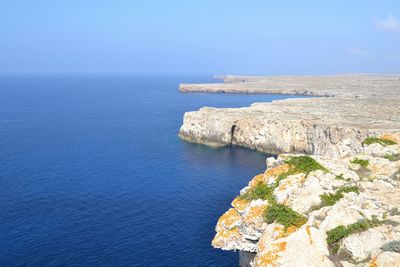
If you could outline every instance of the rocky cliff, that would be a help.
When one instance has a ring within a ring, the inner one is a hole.
[[[324,96],[319,98],[281,100],[270,103],[256,103],[246,108],[203,108],[198,111],[186,112],[179,133],[181,138],[193,142],[216,146],[241,146],[268,153],[281,154],[277,159],[268,158],[266,172],[254,177],[233,201],[232,206],[218,221],[212,245],[219,249],[240,251],[240,266],[400,266],[400,75],[340,75],[336,76],[271,77],[221,76],[225,83],[215,84],[182,84],[179,89],[184,92],[202,91],[207,92],[298,94]]]
[[[203,108],[198,111],[185,113],[183,123],[179,133],[182,138],[193,142],[211,145],[230,146],[228,145],[241,146],[272,154],[286,153],[300,153],[330,156],[348,155],[357,152],[361,149],[361,143],[367,136],[400,129],[400,100],[394,99],[387,99],[314,98],[310,99],[292,99],[276,101],[269,103],[257,103],[245,108]]]
[[[400,262],[400,132],[366,139],[357,153],[341,158],[334,159],[330,157],[281,154],[277,159],[271,158],[267,159],[268,170],[254,177],[233,201],[232,206],[219,220],[216,227],[216,234],[212,242],[213,246],[220,249],[241,251],[241,266],[399,266]]]

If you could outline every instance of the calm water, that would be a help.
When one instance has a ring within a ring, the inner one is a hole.
[[[234,148],[214,149],[181,141],[177,135],[184,111],[195,110],[203,106],[231,107],[244,106],[257,101],[271,101],[285,96],[251,95],[182,94],[177,91],[179,82],[209,82],[211,78],[194,76],[78,76],[0,76],[0,266],[235,266],[238,262],[238,254],[214,249],[210,245],[218,217],[227,209],[232,199],[250,178],[265,169],[265,155],[243,149]]]

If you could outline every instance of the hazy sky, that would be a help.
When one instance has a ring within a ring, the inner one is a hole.
[[[144,73],[256,74],[306,74],[360,72],[400,72],[400,1],[367,1],[333,1],[272,1],[177,0],[24,0],[0,0],[0,72],[119,72]]]

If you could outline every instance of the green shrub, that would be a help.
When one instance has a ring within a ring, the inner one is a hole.
[[[305,216],[300,214],[296,212],[290,208],[282,204],[273,204],[275,205],[268,206],[266,210],[265,211],[265,219],[267,223],[271,223],[276,222],[281,224],[285,226],[285,229],[289,227],[290,226],[295,226],[299,227],[304,224],[307,220]]]
[[[370,161],[366,160],[356,158],[352,160],[351,163],[358,164],[361,166],[366,168],[369,164],[369,162]]]
[[[341,175],[337,175],[335,178],[335,179],[339,180],[348,181],[346,182],[351,182],[351,179],[349,178],[344,178],[343,174],[339,174]]]
[[[316,160],[309,156],[300,156],[296,157],[292,157],[285,161],[285,162],[291,166],[292,171],[294,171],[298,173],[304,173],[307,175],[311,172],[317,170],[322,170],[326,172],[328,170],[316,161]]]
[[[383,251],[395,252],[400,253],[400,240],[396,240],[389,242],[385,244],[381,247]]]
[[[369,145],[375,143],[377,143],[383,146],[389,145],[393,145],[397,144],[397,143],[391,140],[385,139],[374,137],[368,137],[370,138],[366,138],[362,143],[364,145]]]
[[[329,245],[335,243],[349,235],[349,232],[345,225],[340,225],[327,232],[327,242]]]
[[[339,247],[340,246],[338,242],[352,234],[359,233],[367,230],[370,228],[378,226],[382,224],[384,222],[379,220],[375,217],[371,218],[373,219],[367,219],[359,220],[358,222],[348,225],[349,226],[340,225],[327,232],[327,242],[335,253],[338,251]]]
[[[321,207],[326,206],[331,206],[335,204],[336,202],[342,198],[344,193],[354,192],[358,194],[359,192],[359,191],[358,187],[354,186],[345,186],[347,187],[342,187],[337,190],[334,194],[325,194],[321,195],[321,201],[322,199]]]
[[[249,190],[245,193],[240,196],[240,198],[248,200],[248,201],[260,199],[267,200],[271,200],[274,196],[273,197],[273,192],[274,188],[269,186],[262,182],[261,182],[256,185],[256,186]]]
[[[390,161],[395,161],[399,159],[400,159],[400,155],[398,154],[387,154],[383,157],[389,160]]]

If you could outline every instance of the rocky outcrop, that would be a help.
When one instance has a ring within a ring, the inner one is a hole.
[[[219,220],[216,227],[216,235],[211,244],[216,248],[241,251],[241,266],[399,266],[400,250],[400,133],[393,133],[367,139],[358,152],[341,158],[284,154],[267,160],[268,169],[263,173],[255,176],[233,201],[232,206]]]
[[[185,113],[183,123],[178,134],[185,140],[209,145],[224,146],[232,145],[245,147],[264,152],[276,154],[283,153],[301,153],[328,156],[347,156],[361,150],[361,141],[368,136],[390,131],[400,130],[400,100],[389,99],[312,98],[314,99],[292,99],[276,101],[269,103],[256,103],[246,108],[203,108],[198,111]]]

